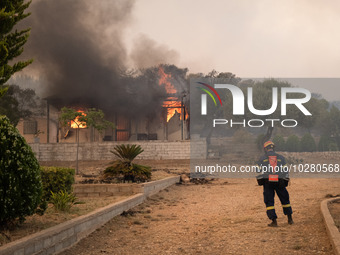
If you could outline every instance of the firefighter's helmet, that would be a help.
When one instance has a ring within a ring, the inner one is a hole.
[[[274,149],[275,145],[272,141],[268,141],[266,142],[265,142],[263,147],[264,147],[265,150],[272,149]]]

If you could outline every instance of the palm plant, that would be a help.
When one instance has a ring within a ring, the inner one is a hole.
[[[127,144],[128,145],[123,144],[122,145],[118,145],[114,147],[114,151],[109,151],[112,153],[122,160],[122,161],[127,162],[130,164],[131,164],[134,159],[140,154],[144,151],[141,147],[140,145],[132,144],[133,145]]]
[[[132,163],[135,158],[144,151],[140,145],[123,144],[115,146],[113,151],[110,151],[119,158],[111,163],[113,164],[104,170],[104,177],[114,177],[118,179],[118,180],[122,178],[125,183],[125,181],[138,182],[143,182],[149,180],[151,177],[151,167]]]

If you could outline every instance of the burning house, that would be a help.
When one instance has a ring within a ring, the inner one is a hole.
[[[185,80],[178,74],[184,74],[187,69],[180,69],[174,66],[161,65],[163,66],[151,68],[146,72],[133,77],[126,77],[122,81],[123,86],[120,92],[120,106],[113,102],[108,101],[109,95],[105,97],[101,97],[93,93],[88,96],[79,97],[78,95],[73,97],[69,93],[64,96],[60,95],[47,97],[47,111],[46,118],[33,119],[21,121],[18,126],[19,129],[29,142],[54,143],[72,143],[76,142],[76,130],[79,129],[79,142],[123,141],[146,140],[166,140],[171,141],[180,140],[184,140],[188,138],[188,104],[186,95],[187,93]],[[115,127],[108,128],[101,133],[91,127],[86,127],[85,123],[81,123],[76,120],[69,123],[69,127],[62,127],[59,123],[60,109],[65,106],[72,108],[85,114],[86,109],[91,108],[103,109],[106,119],[114,123]],[[140,86],[148,89],[147,93],[138,93]],[[123,103],[122,96],[127,102]],[[133,91],[137,89],[137,94]]]
[[[25,26],[33,28],[26,46],[24,54],[30,59],[33,55],[35,60],[31,67],[37,73],[46,81],[44,90],[47,103],[47,109],[46,120],[27,120],[19,125],[20,130],[30,143],[36,138],[40,138],[40,142],[55,143],[70,143],[75,142],[75,127],[67,129],[61,128],[58,122],[58,116],[62,107],[71,107],[77,110],[82,111],[91,108],[101,109],[105,114],[105,118],[115,124],[115,128],[107,129],[102,135],[90,128],[79,127],[80,142],[102,141],[156,140],[179,140],[188,138],[188,83],[186,79],[187,68],[180,69],[173,65],[160,65],[160,63],[170,63],[172,52],[163,47],[158,47],[154,41],[139,39],[128,50],[124,42],[124,31],[131,21],[133,1],[104,1],[94,7],[92,1],[64,1],[36,1],[31,3],[30,10],[32,14],[27,20]],[[128,68],[135,68],[131,72]]]

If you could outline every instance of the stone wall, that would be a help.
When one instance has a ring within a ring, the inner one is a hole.
[[[173,142],[169,141],[145,141],[123,142],[104,142],[100,143],[96,142],[90,143],[79,143],[79,160],[110,160],[114,159],[114,155],[110,152],[117,144],[128,144],[128,143],[140,145],[144,150],[144,152],[136,158],[138,159],[190,159],[190,141],[186,140],[184,141],[177,141]],[[41,161],[74,161],[76,158],[77,145],[75,143],[71,144],[52,143],[46,144],[32,143],[30,145],[38,160]],[[193,154],[200,158],[205,157],[206,153],[206,145],[205,141],[198,141]]]
[[[74,194],[78,197],[102,197],[118,195],[130,195],[139,193],[143,193],[143,188],[142,184],[131,183],[127,184],[119,183],[121,184],[74,184],[73,186],[73,190]]]
[[[320,159],[339,160],[340,158],[340,151],[327,151],[323,152],[277,152],[279,153],[286,157],[293,157],[299,159],[299,158],[308,159]]]
[[[141,189],[141,193],[132,196],[126,199],[96,210],[90,213],[65,222],[55,226],[4,245],[0,247],[0,255],[15,255],[38,254],[57,254],[68,248],[69,248],[116,216],[142,203],[147,197],[156,193],[180,181],[180,176],[174,176],[165,179],[144,184],[139,186]]]
[[[180,181],[180,176],[170,177],[160,180],[138,184],[136,183],[131,183],[127,184],[123,183],[117,184],[73,184],[73,193],[78,197],[105,197],[117,195],[131,195],[139,193],[144,193],[145,196],[150,196],[171,185]]]

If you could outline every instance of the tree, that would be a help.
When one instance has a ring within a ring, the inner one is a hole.
[[[340,147],[340,111],[336,106],[332,105],[329,110],[323,110],[318,121],[318,125],[317,125],[321,132],[322,136],[318,148],[321,151],[326,151],[329,149],[328,146],[329,143],[332,142],[336,143],[337,147]],[[329,141],[326,144],[327,139],[324,137],[328,137]]]
[[[335,108],[334,104],[330,110],[331,126],[332,130],[332,134],[331,134],[334,138],[338,148],[339,146],[340,148],[340,111],[336,106]]]
[[[0,101],[0,115],[6,115],[10,121],[13,126],[16,126],[19,121],[20,117],[19,104],[16,98],[14,97],[13,93],[14,93],[11,87],[7,87],[6,92],[7,90],[7,93],[3,95]]]
[[[298,152],[300,148],[300,142],[299,137],[296,136],[296,135],[292,135],[288,137],[286,143],[286,150],[289,152]]]
[[[315,141],[313,137],[310,133],[306,133],[301,139],[300,144],[300,151],[305,152],[312,152],[316,151],[316,145]]]
[[[252,86],[253,90],[253,96],[252,94],[253,105],[255,109],[262,110],[270,109],[272,105],[272,101],[273,87],[278,87],[278,95],[280,98],[280,87],[288,87],[292,86],[288,83],[283,81],[278,81],[274,79],[269,79],[259,82],[251,80],[240,81],[240,79],[233,78],[239,88],[241,89],[244,95],[247,95],[247,89]],[[258,143],[264,145],[264,142],[270,140],[274,129],[271,125],[271,122],[266,122],[265,119],[280,119],[281,107],[279,103],[275,112],[268,116],[261,116],[255,115],[249,111],[245,111],[245,115],[239,116],[233,116],[233,107],[230,107],[233,100],[231,92],[227,91],[224,97],[222,95],[222,102],[229,102],[223,104],[223,118],[228,119],[232,119],[237,122],[240,121],[252,119],[260,119],[267,123],[267,129],[266,134],[262,138],[264,139]],[[244,99],[247,100],[247,98]]]
[[[0,114],[6,115],[14,126],[16,126],[20,118],[27,118],[33,115],[38,116],[42,116],[44,113],[44,108],[43,101],[36,95],[34,90],[30,89],[22,89],[16,85],[9,85],[8,88],[7,93],[1,98],[0,103]]]
[[[22,222],[25,218],[25,216],[31,215],[36,212],[36,210],[41,200],[42,190],[42,185],[39,164],[30,147],[14,126],[10,124],[8,118],[4,116],[0,116],[0,153],[1,157],[0,172],[0,228],[5,227],[9,224],[18,219]]]
[[[281,89],[279,88],[286,87],[292,87],[288,82],[275,80],[276,79],[267,79],[261,82],[256,82],[251,86],[249,86],[247,83],[246,86],[241,86],[245,94],[248,87],[251,87],[253,88],[253,95],[252,97],[253,101],[253,105],[255,109],[263,110],[271,108],[273,102],[272,101],[273,87],[278,87],[278,97],[281,98]],[[278,104],[276,111],[269,116],[259,116],[255,115],[248,111],[245,115],[245,119],[262,119],[263,121],[266,119],[281,119],[281,106],[282,105]],[[274,128],[271,123],[267,123],[267,130],[262,142],[265,142],[271,139]]]
[[[332,141],[330,137],[326,135],[322,135],[320,138],[318,145],[318,151],[328,151],[329,149],[329,145]]]
[[[20,61],[13,64],[9,64],[12,60],[20,55],[23,51],[23,47],[27,40],[29,36],[30,28],[19,31],[16,29],[14,32],[13,30],[16,24],[21,20],[25,18],[31,14],[29,13],[24,13],[29,6],[31,2],[27,2],[26,4],[24,0],[1,0],[0,3],[0,97],[5,94],[8,88],[4,86],[4,85],[13,74],[21,70],[31,63],[34,60]]]
[[[329,145],[328,149],[330,150],[328,151],[338,151],[339,150],[337,144],[335,142],[331,142]]]
[[[79,174],[78,167],[78,162],[79,140],[79,127],[84,126],[87,128],[91,126],[97,130],[101,133],[105,129],[108,127],[114,127],[114,124],[104,119],[104,113],[100,110],[96,110],[95,108],[91,108],[84,112],[79,112],[72,108],[63,107],[61,110],[61,114],[59,118],[61,125],[65,127],[70,126],[71,122],[75,123],[77,125],[76,132],[77,151],[76,154],[76,173]]]
[[[291,84],[285,81],[280,81],[273,79],[267,79],[260,82],[253,82],[253,85],[249,80],[244,84],[239,84],[240,90],[241,88],[245,96],[247,93],[247,88],[252,86],[253,90],[252,100],[254,108],[260,110],[265,110],[271,108],[272,104],[273,87],[278,88],[278,101],[281,97],[281,87],[291,87]],[[294,105],[287,105],[287,115],[289,119],[296,119],[300,127],[306,128],[310,133],[310,129],[316,124],[318,118],[320,118],[321,113],[320,109],[324,109],[324,103],[322,99],[318,99],[315,94],[304,106],[312,113],[312,116],[307,116],[303,113]],[[264,137],[263,142],[270,140],[274,129],[271,122],[266,122],[265,119],[282,119],[281,112],[281,105],[279,102],[275,112],[270,115],[261,116],[255,115],[249,111],[246,111],[244,116],[241,117],[247,120],[252,119],[260,119],[267,123],[267,131]],[[300,93],[289,93],[289,97],[294,98],[300,98],[305,96]],[[225,111],[228,116],[232,117],[231,107],[227,104],[225,104]],[[228,101],[231,102],[231,93],[227,92]]]
[[[274,142],[277,151],[285,151],[285,142],[284,138],[280,135],[276,135],[273,139],[273,144]]]

